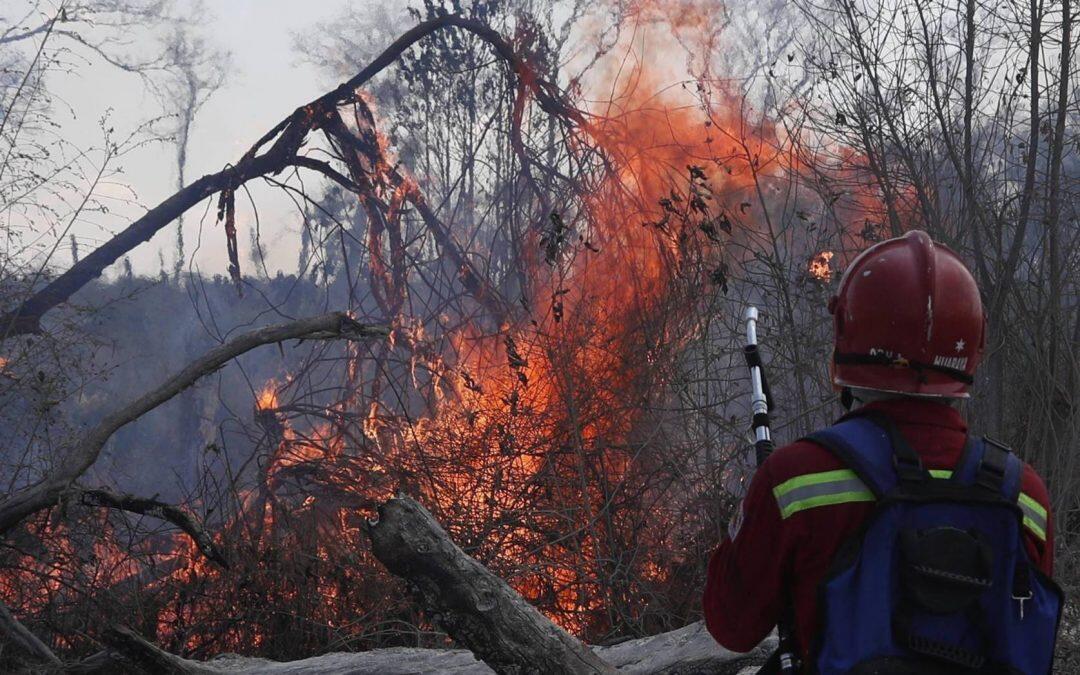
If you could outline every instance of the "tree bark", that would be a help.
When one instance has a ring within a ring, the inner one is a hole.
[[[617,672],[613,667],[544,616],[499,578],[456,546],[432,515],[409,497],[398,497],[379,506],[379,520],[367,528],[374,554],[391,572],[408,580],[420,605],[457,642],[467,647],[496,672],[509,674],[542,673],[592,674]]]

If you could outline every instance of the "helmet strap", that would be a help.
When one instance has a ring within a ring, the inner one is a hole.
[[[926,371],[934,371],[948,376],[964,384],[971,385],[974,381],[973,376],[962,370],[935,364],[917,362],[900,357],[891,357],[884,354],[860,354],[842,353],[838,350],[834,350],[833,357],[834,364],[866,365],[876,365],[912,369],[920,383],[926,384]]]

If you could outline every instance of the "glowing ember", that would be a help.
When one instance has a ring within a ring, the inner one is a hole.
[[[810,260],[808,270],[809,274],[814,278],[823,281],[828,281],[832,279],[833,271],[831,267],[831,261],[834,256],[834,252],[830,251],[822,251],[816,255]]]

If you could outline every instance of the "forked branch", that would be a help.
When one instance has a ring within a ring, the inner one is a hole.
[[[152,517],[172,523],[190,537],[202,553],[210,560],[227,569],[229,565],[223,551],[217,547],[212,538],[195,516],[183,508],[154,499],[141,497],[125,493],[117,493],[103,488],[82,490],[79,494],[79,503],[88,506],[96,506],[110,508]]]

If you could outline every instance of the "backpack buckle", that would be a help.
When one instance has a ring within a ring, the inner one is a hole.
[[[1014,572],[1012,588],[1010,594],[1012,599],[1018,602],[1019,615],[1020,621],[1024,621],[1025,611],[1025,602],[1032,599],[1034,595],[1031,585],[1030,572],[1030,568],[1019,561]]]
[[[1033,597],[1033,593],[1030,589],[1025,595],[1019,596],[1012,592],[1012,599],[1018,602],[1019,616],[1020,621],[1024,621],[1025,614],[1024,603],[1032,599]]]
[[[903,482],[920,482],[928,476],[919,457],[913,453],[909,456],[905,454],[894,452],[892,458],[893,462],[893,466],[899,478]]]

